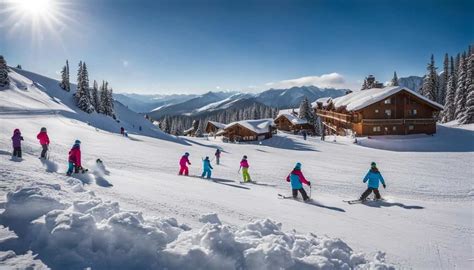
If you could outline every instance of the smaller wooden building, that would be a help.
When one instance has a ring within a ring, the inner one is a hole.
[[[350,133],[360,136],[385,135],[401,135],[425,133],[430,134],[436,133],[436,119],[443,106],[407,88],[398,86],[393,87],[375,88],[354,92],[338,98],[321,100],[317,101],[314,108],[326,129],[341,135],[346,135]]]
[[[219,131],[224,129],[226,125],[225,124],[213,121],[208,121],[207,125],[205,130],[207,134],[212,135],[217,135],[217,134]]]
[[[306,131],[310,134],[314,133],[314,127],[311,126],[306,119],[300,119],[298,116],[291,113],[284,113],[280,112],[278,116],[276,117],[274,121],[275,125],[278,130],[296,132],[294,133],[305,130]]]
[[[276,129],[274,125],[273,119],[261,119],[257,120],[246,120],[234,122],[226,125],[222,132],[218,132],[218,135],[222,135],[226,140],[233,142],[251,141],[255,141],[267,139],[272,137],[272,135]]]

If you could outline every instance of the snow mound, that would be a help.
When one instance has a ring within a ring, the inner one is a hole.
[[[384,254],[380,253],[372,260],[368,260],[361,254],[354,253],[352,249],[341,240],[311,235],[300,235],[295,232],[283,233],[281,224],[268,219],[252,222],[239,228],[223,225],[216,214],[205,214],[200,220],[207,223],[201,228],[192,230],[185,225],[181,225],[173,218],[144,218],[140,212],[122,211],[118,203],[102,200],[89,192],[87,199],[64,202],[69,198],[73,197],[68,188],[62,188],[58,185],[36,183],[29,187],[20,187],[15,191],[8,193],[4,212],[0,217],[0,221],[5,224],[19,236],[18,241],[23,241],[22,246],[28,246],[48,266],[55,269],[81,269],[89,267],[96,269],[353,269],[357,268],[392,269],[392,267],[384,263]],[[14,252],[8,252],[4,257],[10,260],[16,258]],[[81,184],[71,180],[69,184],[74,187]],[[21,256],[29,256],[28,262],[32,262],[34,257],[30,254]]]
[[[42,159],[41,162],[47,173],[48,172],[57,172],[59,167],[59,165],[55,162],[50,160],[44,159]]]

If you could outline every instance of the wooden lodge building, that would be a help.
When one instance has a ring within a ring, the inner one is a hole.
[[[224,129],[226,125],[225,124],[213,121],[208,121],[207,125],[206,126],[205,132],[210,135],[215,135],[220,131]]]
[[[308,123],[306,119],[300,119],[297,115],[297,114],[293,109],[293,112],[289,112],[289,110],[283,110],[285,111],[280,111],[278,115],[274,120],[275,125],[278,130],[294,132],[295,133],[305,130],[306,131],[310,134],[314,133],[314,127],[313,127]]]
[[[393,86],[395,87],[375,88],[353,92],[344,96],[332,99],[328,98],[318,99],[314,106],[316,113],[321,119],[327,133],[336,133],[342,135],[354,134],[358,136],[387,135],[401,135],[425,133],[426,134],[432,134],[436,133],[436,117],[443,108],[443,106],[405,87]]]
[[[252,141],[262,140],[270,138],[275,130],[274,126],[273,119],[261,119],[257,120],[246,120],[234,122],[226,125],[224,129],[218,132],[216,135],[222,135],[225,140],[233,142]]]

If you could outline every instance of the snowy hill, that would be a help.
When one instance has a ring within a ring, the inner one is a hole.
[[[197,97],[197,95],[190,94],[188,95],[184,94],[162,95],[148,95],[120,93],[114,93],[114,98],[118,101],[125,105],[132,110],[139,113],[146,113],[164,105],[169,105],[181,103],[193,98]]]
[[[301,87],[295,87],[288,89],[273,89],[267,90],[257,95],[256,100],[266,105],[282,109],[299,107],[301,102],[304,97],[307,97],[310,102],[313,102],[319,98],[324,97],[331,97],[333,98],[341,96],[346,93],[347,89],[319,88],[315,86],[305,86]]]
[[[184,138],[174,142],[150,127],[148,137],[137,133],[127,138],[115,133],[116,123],[99,115],[77,112],[72,103],[71,94],[57,88],[57,81],[24,71],[10,72],[13,85],[0,91],[0,198],[0,267],[43,269],[47,266],[53,269],[228,269],[434,269],[470,269],[472,265],[472,205],[474,193],[472,188],[474,151],[471,139],[474,135],[473,126],[441,125],[438,134],[413,138],[362,138],[360,146],[348,138],[327,136],[325,141],[280,133],[261,144],[230,144],[208,138]],[[349,205],[342,200],[355,199],[368,187],[362,181],[371,161],[376,161],[387,183],[387,189],[380,189],[385,201],[370,201],[363,204]],[[304,186],[314,200],[306,204],[297,200],[277,198],[277,194],[292,194],[285,178],[297,162],[303,162],[302,171],[313,187]],[[91,173],[65,176],[68,152],[75,139],[80,139],[83,163]],[[213,156],[216,148],[222,149],[221,165],[213,165],[213,180],[200,179],[202,157]],[[40,149],[35,136],[42,126],[47,127],[51,142],[50,160],[44,161],[37,159]],[[11,159],[11,135],[14,128],[21,128],[23,138],[23,160]],[[242,155],[249,156],[250,174],[257,184],[241,184],[237,171]],[[190,177],[177,176],[179,158],[185,152],[190,152]],[[117,104],[117,114],[128,127],[140,116]],[[97,157],[104,161],[105,168],[95,165]]]
[[[25,70],[11,69],[14,71],[10,73],[11,81],[11,87],[2,91],[1,96],[3,100],[0,104],[2,111],[12,114],[24,113],[28,114],[63,115],[75,121],[80,121],[96,128],[110,132],[117,133],[120,131],[120,127],[124,127],[130,134],[137,134],[172,140],[176,139],[162,132],[142,116],[130,110],[118,101],[114,103],[116,119],[97,113],[88,114],[78,109],[75,104],[73,97],[76,88],[75,84],[71,84],[71,92],[65,91],[59,87],[59,81],[46,77]],[[139,132],[139,126],[143,128]],[[10,97],[7,100],[6,96]]]

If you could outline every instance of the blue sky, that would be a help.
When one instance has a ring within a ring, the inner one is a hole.
[[[474,17],[474,1],[379,1],[279,1],[169,0],[165,1],[101,0],[40,0],[50,2],[48,13],[54,19],[45,19],[44,15],[21,9],[12,10],[11,3],[19,0],[0,0],[3,9],[0,18],[0,51],[11,65],[22,64],[22,68],[55,77],[67,58],[71,62],[71,75],[75,75],[77,61],[84,60],[88,65],[91,79],[108,80],[117,92],[158,93],[200,93],[212,90],[225,89],[249,91],[303,84],[356,88],[367,74],[373,74],[381,81],[389,81],[395,69],[400,76],[423,75],[431,53],[435,54],[438,67],[445,52],[452,54],[465,50],[474,40],[474,28],[470,19]],[[39,21],[31,31],[33,20]]]

